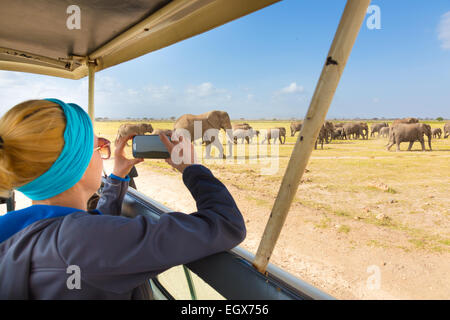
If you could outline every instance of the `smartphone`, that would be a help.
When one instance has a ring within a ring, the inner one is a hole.
[[[170,153],[166,147],[160,139],[159,135],[138,135],[133,137],[132,144],[132,149],[133,157],[138,158],[163,159],[170,158]],[[170,142],[170,137],[168,137],[168,138]]]

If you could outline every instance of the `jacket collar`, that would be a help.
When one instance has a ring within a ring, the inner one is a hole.
[[[32,206],[19,210],[6,213],[6,214],[0,217],[0,243],[1,243],[12,236],[35,222],[45,219],[48,219],[65,216],[75,212],[84,212],[79,209],[68,207],[49,205],[32,205]]]

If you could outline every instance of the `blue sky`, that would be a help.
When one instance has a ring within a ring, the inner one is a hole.
[[[345,0],[317,0],[313,1],[286,0],[191,39],[96,74],[96,116],[113,118],[136,117],[177,117],[185,113],[200,113],[215,109],[226,110],[232,118],[303,118],[307,109],[345,4]],[[328,118],[419,117],[439,117],[450,118],[450,0],[421,1],[415,0],[375,0],[371,3],[379,6],[381,11],[381,30],[370,30],[364,22],[328,114]],[[4,112],[18,102],[33,98],[55,97],[87,107],[87,79],[77,81],[0,71],[0,113]]]

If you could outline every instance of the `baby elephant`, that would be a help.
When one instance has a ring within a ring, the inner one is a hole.
[[[262,140],[261,143],[262,145],[266,140],[270,145],[270,140],[273,139],[274,139],[274,143],[276,143],[276,139],[278,138],[281,144],[284,144],[286,140],[286,129],[283,127],[278,127],[274,128],[267,129],[266,133],[265,131],[263,142]],[[281,137],[285,137],[284,138],[282,141]]]
[[[438,138],[440,139],[442,134],[442,130],[440,128],[436,128],[432,130],[433,138]]]
[[[378,136],[380,136],[380,130],[385,127],[389,127],[389,126],[385,121],[384,123],[380,123],[374,124],[371,128],[371,132],[370,136],[373,137],[375,136],[375,133],[378,133]]]
[[[246,143],[251,143],[253,137],[259,135],[259,131],[251,128],[247,130],[243,129],[237,129],[233,131],[233,135],[234,143],[237,144],[237,140],[240,139],[241,139],[241,143],[244,143],[244,139],[248,142]]]
[[[389,134],[390,128],[388,127],[384,127],[379,130],[379,135],[385,138],[389,136]]]

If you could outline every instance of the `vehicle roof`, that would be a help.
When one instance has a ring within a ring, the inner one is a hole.
[[[96,64],[95,71],[99,71],[173,44],[217,27],[223,24],[263,8],[281,0],[106,0],[79,0],[75,3],[80,9],[80,29],[68,29],[67,22],[75,11],[68,10],[71,2],[54,0],[22,0],[18,1],[0,0],[0,70],[6,70],[35,73],[79,80],[88,74],[87,62],[94,60]]]

